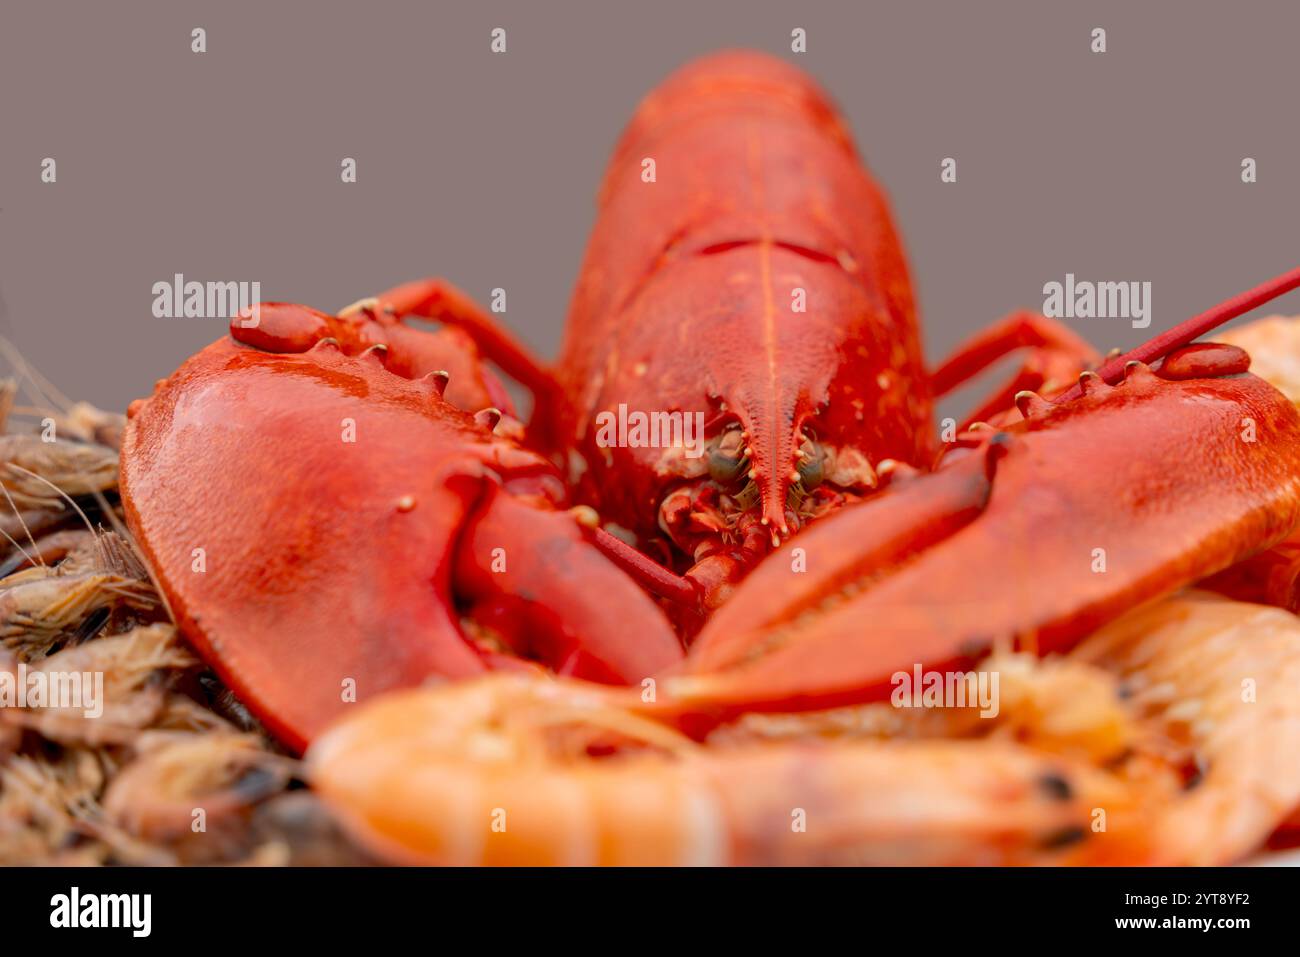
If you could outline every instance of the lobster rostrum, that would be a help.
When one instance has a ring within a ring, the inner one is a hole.
[[[722,54],[684,68],[644,102],[614,153],[559,359],[548,369],[459,290],[439,279],[411,283],[331,315],[280,303],[232,319],[231,334],[189,360],[133,410],[122,453],[122,488],[128,519],[185,634],[274,733],[299,750],[357,698],[438,676],[461,679],[492,669],[547,669],[611,684],[663,678],[652,713],[694,731],[744,711],[810,708],[882,697],[900,668],[966,666],[1000,645],[1061,651],[1127,609],[1218,571],[1281,540],[1300,520],[1300,419],[1290,401],[1248,372],[1245,352],[1192,339],[1300,283],[1300,269],[1235,299],[1108,363],[1066,328],[1021,312],[981,333],[930,373],[924,368],[909,278],[889,214],[832,105],[808,76],[758,54]],[[703,416],[705,453],[694,457],[684,445],[611,447],[599,439],[597,417],[620,408]],[[986,399],[954,443],[936,443],[932,402],[1013,350],[1029,351],[1012,381]],[[525,429],[484,358],[533,392],[536,407]],[[409,316],[442,322],[438,332],[407,326]]]

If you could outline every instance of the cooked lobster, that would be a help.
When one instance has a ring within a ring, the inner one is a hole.
[[[133,408],[123,447],[121,485],[128,520],[185,635],[274,734],[299,751],[356,702],[436,676],[461,679],[504,668],[636,686],[642,716],[695,738],[745,712],[823,708],[884,698],[898,670],[967,668],[996,649],[1065,650],[1124,611],[1215,573],[1282,540],[1300,521],[1300,417],[1289,400],[1250,373],[1242,349],[1191,342],[1218,324],[1300,284],[1297,269],[1106,363],[1072,331],[1037,314],[1013,313],[927,371],[904,257],[882,194],[862,166],[843,121],[814,81],[787,64],[755,54],[723,54],[686,66],[644,101],[613,154],[558,360],[545,366],[465,295],[443,280],[413,282],[332,315],[285,303],[233,318],[229,335],[197,354]],[[619,408],[702,417],[704,447],[603,442],[597,419]],[[935,430],[933,401],[1018,349],[1028,349],[1023,366],[950,436]],[[535,410],[524,427],[485,359],[532,392]],[[436,332],[407,324],[411,317],[442,323]]]

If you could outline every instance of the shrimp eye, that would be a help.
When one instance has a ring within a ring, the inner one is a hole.
[[[814,445],[811,445],[812,451],[807,453],[799,463],[797,470],[799,474],[801,484],[805,490],[811,490],[817,487],[822,483],[824,476],[824,457],[820,449]]]
[[[710,477],[720,484],[730,484],[735,482],[740,476],[744,463],[743,457],[735,452],[720,447],[716,445],[709,450],[707,466]]]

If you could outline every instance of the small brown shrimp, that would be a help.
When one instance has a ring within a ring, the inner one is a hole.
[[[23,541],[28,536],[37,536],[57,529],[69,522],[71,513],[63,506],[34,509],[28,508],[17,510],[11,509],[6,501],[0,511],[0,535],[7,539],[11,547],[16,542]]]
[[[137,739],[138,756],[114,777],[105,794],[102,807],[110,820],[128,833],[148,841],[165,842],[223,826],[261,800],[284,789],[290,778],[295,761],[263,750],[258,736],[232,733],[186,734],[153,731]]]
[[[97,539],[97,533],[91,529],[81,528],[68,528],[52,532],[35,539],[22,549],[14,548],[11,554],[0,565],[0,580],[16,572],[39,564],[54,565],[74,553],[78,553]]]
[[[93,713],[86,711],[93,703],[83,698],[83,703],[46,702],[0,715],[0,719],[38,732],[45,738],[66,745],[95,746],[130,743],[137,737],[140,729],[157,725],[170,701],[166,685],[156,679],[161,674],[197,666],[197,660],[180,644],[174,626],[154,624],[64,649],[28,667],[27,675],[44,674],[52,687],[56,680],[68,681],[69,676],[102,676]],[[0,658],[0,671],[14,671],[16,662],[8,665]]]
[[[98,532],[69,553],[58,566],[34,565],[0,579],[0,642],[18,650],[25,659],[39,659],[61,640],[83,627],[95,613],[103,610],[150,614],[162,603],[140,560],[123,538],[112,532]]]
[[[68,409],[66,415],[55,416],[57,427],[68,434],[87,442],[93,442],[118,452],[120,448],[122,437],[126,424],[126,415],[109,412],[83,401],[77,402]]]
[[[475,680],[388,694],[366,705],[325,733],[307,752],[308,778],[353,836],[380,858],[402,863],[460,865],[964,864],[1064,863],[1101,852],[1087,837],[1093,808],[1126,806],[1130,792],[1106,774],[1068,759],[1033,751],[1011,742],[941,741],[766,742],[718,749],[703,746],[625,706],[627,692],[528,674],[499,673]]]
[[[100,812],[97,797],[104,787],[104,769],[96,755],[86,749],[68,749],[56,754],[16,754],[0,765],[0,865],[29,865],[39,863],[63,862],[60,850],[71,846],[79,835],[95,829]]]
[[[59,574],[57,569],[39,567],[18,573],[5,581],[20,580],[0,588],[0,642],[15,647],[25,659],[41,658],[62,638],[71,634],[96,611],[121,607],[148,613],[158,607],[159,599],[151,583],[104,572],[90,572],[68,575]]]
[[[61,509],[65,501],[60,492],[70,496],[87,495],[116,488],[118,473],[118,455],[114,450],[95,444],[58,440],[47,442],[37,435],[7,434],[0,436],[0,461],[7,466],[0,469],[0,480],[16,509]]]

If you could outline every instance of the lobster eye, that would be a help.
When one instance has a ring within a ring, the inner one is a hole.
[[[807,442],[802,450],[806,453],[797,466],[800,482],[805,490],[811,490],[817,487],[822,483],[824,476],[824,457],[822,451],[815,443]]]
[[[721,434],[709,446],[707,456],[707,466],[710,477],[717,483],[727,485],[735,482],[743,475],[746,465],[746,451],[740,429],[732,428]]]
[[[730,484],[736,481],[740,475],[744,464],[743,457],[737,452],[714,446],[709,450],[707,466],[710,477],[720,484]]]

